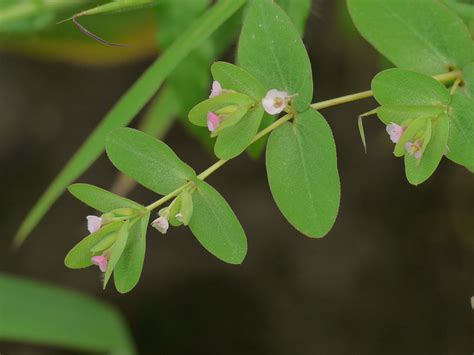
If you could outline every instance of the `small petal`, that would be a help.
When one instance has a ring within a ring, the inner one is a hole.
[[[407,142],[405,145],[405,147],[408,153],[412,155],[417,159],[419,159],[421,158],[423,153],[422,148],[422,146],[419,140],[418,140],[414,142]]]
[[[161,233],[164,234],[166,234],[169,227],[169,224],[168,219],[162,216],[154,220],[151,225]]]
[[[97,231],[101,228],[102,220],[102,218],[97,216],[91,215],[90,215],[86,217],[87,219],[87,226],[88,230],[91,234],[96,232]]]
[[[218,81],[214,80],[212,84],[212,87],[211,92],[209,98],[212,98],[221,95],[223,91],[221,84]]]
[[[268,91],[266,95],[262,100],[262,104],[266,112],[272,115],[278,114],[282,112],[286,107],[290,101],[290,97],[287,92],[281,91],[275,89],[271,89],[273,90]]]
[[[387,124],[386,130],[387,132],[390,136],[390,138],[393,143],[397,143],[404,132],[404,131],[403,127],[393,122],[388,125]]]
[[[108,264],[108,260],[105,256],[101,255],[102,256],[93,256],[91,260],[93,264],[98,266],[101,271],[102,272],[106,272]]]
[[[210,132],[214,132],[218,127],[220,123],[220,119],[218,115],[213,112],[208,112],[207,117],[207,126]]]

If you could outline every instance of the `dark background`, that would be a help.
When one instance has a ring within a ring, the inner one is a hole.
[[[171,229],[165,237],[150,228],[144,270],[139,285],[128,295],[119,295],[112,286],[102,292],[97,268],[75,271],[63,267],[63,259],[68,250],[85,235],[85,216],[93,211],[65,193],[19,252],[10,250],[10,242],[23,217],[55,175],[109,109],[147,66],[149,62],[99,69],[49,63],[3,52],[0,56],[0,271],[50,282],[100,298],[120,307],[127,319],[141,354],[265,354],[334,355],[357,354],[470,354],[474,351],[473,340],[474,330],[470,297],[474,294],[473,267],[474,227],[474,187],[472,174],[445,159],[433,177],[419,188],[409,185],[404,176],[403,162],[391,154],[392,146],[381,124],[374,117],[365,120],[369,154],[364,154],[357,129],[357,115],[375,108],[374,100],[366,100],[322,111],[333,129],[337,145],[342,188],[341,209],[334,229],[322,240],[312,240],[299,234],[285,221],[273,202],[267,183],[263,157],[256,162],[242,155],[208,179],[229,201],[247,232],[249,251],[243,266],[226,265],[207,253],[185,228]],[[379,71],[380,57],[360,37],[343,34],[337,8],[332,1],[316,1],[308,23],[305,40],[313,65],[316,101],[369,89],[371,78]],[[199,171],[216,160],[177,123],[165,140],[182,158]],[[80,180],[109,188],[117,172],[103,156]],[[9,343],[0,345],[1,354],[72,354],[47,347]],[[149,203],[157,199],[154,194],[139,187],[131,194],[138,202]]]

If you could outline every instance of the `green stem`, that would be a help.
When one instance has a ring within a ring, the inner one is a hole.
[[[370,90],[328,100],[315,103],[310,105],[311,108],[318,110],[372,97],[374,93]],[[276,121],[258,133],[251,142],[250,145],[271,132],[286,122],[293,118],[293,114],[287,114]],[[177,196],[186,188],[193,183],[189,182],[167,195],[146,207],[148,211],[151,211],[173,198]],[[204,180],[221,167],[227,163],[231,159],[221,159],[216,162],[197,176],[199,180]],[[460,71],[453,71],[448,73],[438,75],[433,77],[440,82],[445,83],[455,80],[459,82],[462,74]],[[373,111],[370,112],[372,115]]]

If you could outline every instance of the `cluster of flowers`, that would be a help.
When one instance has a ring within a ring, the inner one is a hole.
[[[274,89],[268,91],[266,95],[262,100],[262,105],[264,109],[268,114],[273,115],[279,114],[285,110],[293,96],[294,95],[290,96],[287,92]],[[207,126],[210,132],[215,132],[225,118],[225,114],[220,114],[216,112],[208,112],[207,117]],[[214,81],[212,85],[212,89],[209,98],[213,98],[226,93],[231,93],[235,91],[224,89],[218,81]]]

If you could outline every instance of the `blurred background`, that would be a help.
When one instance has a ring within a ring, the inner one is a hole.
[[[64,256],[86,233],[85,216],[93,211],[65,193],[19,251],[12,251],[11,242],[19,223],[44,190],[100,120],[160,52],[155,30],[160,25],[153,8],[81,21],[106,39],[111,32],[123,42],[134,45],[129,49],[106,47],[85,37],[70,24],[51,26],[39,34],[13,33],[0,37],[0,183],[2,187],[0,211],[0,271],[56,284],[100,298],[117,306],[125,315],[140,354],[247,354],[298,355],[393,354],[471,354],[474,350],[474,325],[470,299],[474,292],[474,186],[472,173],[444,159],[436,174],[420,187],[413,187],[405,180],[402,160],[393,158],[392,147],[383,125],[374,117],[365,119],[368,154],[364,153],[357,128],[357,115],[375,108],[375,100],[366,100],[321,111],[332,127],[337,145],[342,188],[341,208],[335,227],[323,240],[312,240],[299,234],[287,223],[274,204],[266,180],[264,157],[254,160],[243,154],[208,179],[232,205],[248,235],[249,251],[243,266],[226,265],[206,252],[186,228],[173,228],[164,236],[150,229],[144,270],[139,285],[129,294],[119,295],[112,286],[102,292],[98,269],[70,270],[63,265]],[[388,64],[354,31],[343,1],[314,0],[304,38],[313,66],[316,101],[369,89],[372,76]],[[174,123],[165,140],[184,160],[199,171],[216,161],[207,147],[180,122]],[[104,155],[79,180],[110,189],[118,174]],[[0,344],[0,354],[77,354],[56,348],[7,342]],[[155,201],[157,195],[138,186],[130,197],[145,204]],[[218,58],[233,61],[235,47],[231,46]],[[108,23],[121,28],[123,35],[106,29]],[[139,126],[140,116],[131,125]]]

